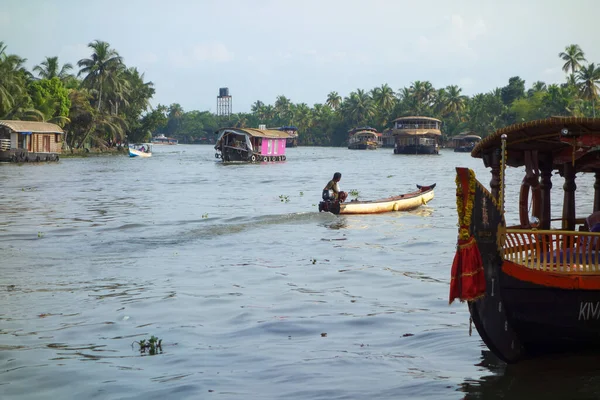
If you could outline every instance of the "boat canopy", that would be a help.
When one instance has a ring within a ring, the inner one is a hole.
[[[252,137],[256,137],[276,139],[285,139],[289,137],[287,133],[282,131],[269,129],[241,128],[221,128],[214,133],[218,134],[217,141],[227,132],[240,135],[246,135]]]
[[[14,132],[25,134],[38,133],[49,133],[62,134],[65,132],[57,125],[52,123],[44,122],[27,121],[11,120],[0,120],[0,126],[6,127]]]
[[[539,154],[552,154],[553,169],[557,169],[568,162],[572,162],[576,172],[591,172],[600,171],[600,118],[560,117],[552,117],[546,119],[517,124],[498,130],[478,143],[470,154],[476,158],[483,158],[501,148],[501,141],[502,135],[506,135],[507,164],[514,167],[524,166],[526,162],[525,153],[535,151]]]

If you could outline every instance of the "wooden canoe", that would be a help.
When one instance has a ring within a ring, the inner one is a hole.
[[[352,201],[341,203],[334,201],[322,201],[319,205],[319,211],[331,212],[335,214],[368,214],[381,213],[395,211],[405,211],[414,209],[426,204],[434,198],[434,190],[436,183],[428,186],[423,186],[417,185],[418,189],[417,191],[383,199],[368,201]]]

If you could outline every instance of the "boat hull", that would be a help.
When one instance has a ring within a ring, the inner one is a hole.
[[[463,146],[459,147],[455,147],[454,149],[454,152],[465,152],[469,153],[473,150],[473,146]]]
[[[152,156],[152,153],[143,152],[135,149],[129,148],[129,156],[131,157],[148,158]]]
[[[500,209],[489,192],[477,181],[475,192],[470,230],[473,234],[482,260],[486,286],[484,295],[468,303],[470,315],[480,336],[490,350],[499,358],[508,363],[514,363],[537,355],[596,348],[600,349],[600,281],[590,277],[580,277],[535,270],[505,259],[499,250],[499,231],[505,224]]]
[[[319,211],[327,211],[336,214],[375,214],[396,211],[406,211],[414,209],[426,204],[434,198],[434,192],[435,184],[428,186],[422,186],[418,191],[390,198],[371,201],[352,201],[345,203],[340,203],[336,201],[322,201],[319,205]]]
[[[370,144],[364,143],[361,143],[357,144],[353,144],[348,146],[348,149],[355,150],[374,150],[378,148],[377,144]]]
[[[439,154],[439,150],[436,146],[414,145],[408,145],[406,146],[399,146],[394,149],[394,154],[406,154],[404,155],[411,154]]]

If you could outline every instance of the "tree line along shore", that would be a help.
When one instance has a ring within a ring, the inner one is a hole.
[[[280,94],[271,105],[258,100],[252,104],[251,111],[219,116],[209,111],[185,110],[177,103],[151,107],[150,102],[155,93],[154,85],[135,67],[127,66],[120,54],[105,41],[96,40],[88,44],[90,56],[75,63],[60,64],[58,57],[47,57],[29,71],[24,65],[27,60],[7,51],[7,45],[0,41],[0,119],[54,122],[65,130],[65,144],[72,152],[83,154],[85,148],[106,149],[120,143],[149,141],[153,135],[161,134],[178,139],[179,143],[211,143],[214,139],[214,132],[221,127],[296,126],[299,132],[299,145],[326,146],[341,146],[347,144],[348,130],[360,126],[371,126],[381,131],[388,129],[395,118],[411,115],[433,117],[442,120],[443,142],[464,131],[471,131],[483,137],[500,128],[515,123],[555,116],[595,117],[598,106],[600,67],[588,61],[579,45],[571,44],[558,54],[557,62],[565,73],[565,81],[558,83],[534,82],[528,86],[519,76],[509,77],[506,87],[492,88],[489,92],[466,96],[456,84],[437,89],[428,81],[415,81],[395,91],[387,83],[369,90],[359,89],[344,97],[332,90],[320,104],[296,103]]]

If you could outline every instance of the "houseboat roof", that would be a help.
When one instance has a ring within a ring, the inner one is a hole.
[[[408,116],[404,117],[400,117],[393,120],[392,122],[394,122],[402,120],[417,120],[415,119],[422,120],[427,120],[436,121],[441,123],[441,120],[434,118],[430,117],[416,116]]]
[[[13,131],[19,133],[58,133],[62,134],[65,132],[57,125],[52,123],[44,122],[27,121],[13,120],[0,120],[0,126],[4,126]]]
[[[481,140],[482,139],[481,136],[476,135],[471,133],[472,132],[464,132],[454,136],[452,139],[454,140],[473,139]]]
[[[223,131],[229,131],[233,133],[244,135],[245,134],[254,137],[279,138],[287,138],[289,137],[288,133],[279,130],[267,129],[261,130],[263,129],[249,128],[221,128],[214,133],[218,134]]]
[[[377,132],[377,129],[369,126],[365,126],[363,127],[359,127],[351,129],[347,132],[352,133],[357,133],[365,131],[373,132]]]
[[[595,160],[600,144],[600,118],[560,117],[550,117],[550,118],[512,125],[498,130],[484,139],[475,146],[471,153],[472,157],[481,158],[486,154],[501,147],[501,136],[506,134],[506,145],[508,156],[507,165],[517,167],[525,164],[523,153],[529,150],[536,150],[540,153],[552,153],[555,165],[570,161],[574,162],[577,171],[583,171],[600,170],[600,162]]]
[[[390,131],[392,135],[399,136],[441,136],[441,130],[435,129],[408,128],[410,129],[391,129]]]
[[[296,131],[299,129],[295,126],[283,126],[279,127],[267,128],[270,130],[279,130],[292,131]]]

